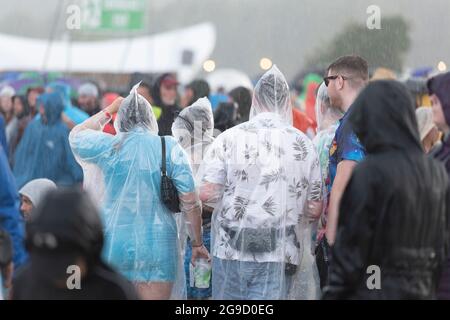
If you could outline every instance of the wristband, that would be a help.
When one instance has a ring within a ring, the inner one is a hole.
[[[198,245],[194,245],[191,243],[192,248],[202,247],[203,246],[203,242]]]

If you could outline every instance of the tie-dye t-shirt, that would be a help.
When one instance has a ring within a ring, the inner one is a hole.
[[[340,162],[344,160],[351,160],[357,162],[361,162],[365,156],[365,150],[358,138],[353,131],[351,126],[347,119],[348,119],[348,115],[351,111],[351,106],[350,108],[341,120],[336,132],[330,148],[329,173],[326,183],[329,196],[336,175],[337,167]]]

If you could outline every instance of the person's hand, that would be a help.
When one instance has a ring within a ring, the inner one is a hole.
[[[123,97],[117,97],[112,103],[112,104],[105,108],[105,111],[111,114],[117,113],[121,104],[124,99]]]
[[[209,263],[211,259],[209,254],[208,251],[204,245],[202,245],[198,247],[192,247],[192,255],[191,262],[194,267],[195,265],[195,261],[202,258],[207,259]]]
[[[310,219],[315,220],[319,219],[322,213],[322,211],[323,205],[321,201],[307,201],[306,216]]]

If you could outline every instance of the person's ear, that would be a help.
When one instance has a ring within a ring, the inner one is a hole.
[[[344,84],[344,80],[340,75],[336,80],[335,82],[337,87],[336,89],[340,91],[341,90],[343,90]]]

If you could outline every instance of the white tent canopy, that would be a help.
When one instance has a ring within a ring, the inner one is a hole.
[[[220,88],[222,88],[227,92],[239,86],[245,87],[251,90],[253,89],[253,85],[251,79],[244,73],[238,70],[234,69],[217,69],[217,70],[209,74],[206,78],[211,87],[212,91],[216,91]]]
[[[2,46],[0,53],[0,71],[51,71],[74,72],[123,73],[142,72],[157,72],[170,71],[177,72],[180,82],[189,82],[199,70],[204,62],[211,54],[215,46],[216,34],[214,25],[208,22],[182,29],[150,36],[144,36],[124,39],[86,42],[54,41],[50,43],[43,39],[36,39],[0,34],[0,42]],[[183,62],[183,54],[189,57]]]

